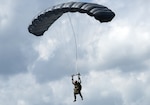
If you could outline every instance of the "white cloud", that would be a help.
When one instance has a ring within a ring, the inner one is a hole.
[[[137,105],[144,104],[148,105],[149,101],[143,100],[146,94],[147,96],[147,91],[149,91],[148,87],[146,87],[147,83],[145,84],[146,83],[142,80],[137,79],[142,76],[140,75],[143,75],[143,73],[138,73],[124,74],[121,72],[117,70],[110,70],[112,71],[107,71],[101,72],[93,71],[86,77],[83,78],[87,80],[83,82],[83,92],[87,100],[89,100],[93,102],[94,99],[95,103],[99,103],[104,104],[104,102],[106,105],[110,102],[106,103],[105,103],[105,100],[100,100],[105,98],[111,102],[113,102],[110,104],[117,105],[115,104],[124,105]],[[145,75],[149,72],[145,72],[144,75]],[[111,97],[110,99],[108,98]],[[93,97],[94,96],[96,97]]]
[[[3,30],[7,27],[9,27],[9,24],[12,20],[14,13],[13,15],[14,9],[14,3],[10,0],[6,0],[8,1],[1,1],[0,6],[1,7],[0,14],[0,26],[1,30]]]
[[[54,51],[57,47],[57,41],[55,40],[50,39],[46,40],[46,39],[42,41],[39,43],[40,44],[35,46],[35,50],[39,53],[39,58],[37,59],[47,60],[51,57],[55,56],[54,55],[53,53]]]
[[[147,105],[149,104],[148,95],[149,97],[149,81],[145,81],[145,79],[150,78],[148,74],[150,73],[148,72],[135,73],[125,74],[121,72],[122,71],[115,69],[117,70],[101,71],[92,71],[87,75],[82,75],[81,77],[82,83],[83,89],[82,87],[82,92],[84,99],[85,100],[81,101],[79,95],[77,98],[77,103],[82,103],[82,105],[86,105],[91,103],[95,103],[96,105],[100,104],[104,104],[109,105],[110,103],[113,105],[119,104],[120,105],[128,105],[126,104],[134,105],[138,105],[142,104]],[[0,98],[0,103],[3,104],[7,105],[12,104],[23,105],[42,104],[46,105],[48,104],[65,105],[69,105],[72,103],[73,99],[73,86],[71,83],[71,77],[66,77],[56,81],[46,82],[48,83],[39,84],[36,80],[36,79],[32,74],[28,73],[29,74],[22,74],[14,76],[10,79],[4,82],[5,81],[0,81],[1,85]]]

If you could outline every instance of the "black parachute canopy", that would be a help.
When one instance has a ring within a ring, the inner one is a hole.
[[[112,20],[115,15],[115,13],[111,11],[111,10],[106,7],[102,5],[92,3],[78,2],[67,2],[69,3],[64,3],[51,7],[48,9],[47,9],[38,15],[38,16],[34,18],[31,25],[29,25],[28,29],[30,33],[35,34],[33,35],[39,36],[43,35],[45,31],[47,31],[50,26],[60,17],[65,13],[68,12],[73,12],[86,13],[90,16],[92,16],[97,20],[101,22],[108,22]]]

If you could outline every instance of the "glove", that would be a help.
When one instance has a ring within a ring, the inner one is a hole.
[[[73,81],[73,76],[75,75],[72,75],[72,79]]]

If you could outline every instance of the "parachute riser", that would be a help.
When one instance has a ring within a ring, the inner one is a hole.
[[[76,73],[78,74],[73,74],[72,77],[77,76],[81,77],[80,76],[80,73]]]
[[[75,56],[76,56],[75,59],[75,64],[76,62],[75,67],[75,71],[78,72],[78,47],[77,36],[75,32],[71,18],[68,12],[67,15],[69,20],[69,24],[70,23],[73,34],[74,38],[75,46],[75,53],[76,51]]]

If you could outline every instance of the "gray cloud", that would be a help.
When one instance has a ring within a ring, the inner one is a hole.
[[[21,8],[22,6],[20,5],[24,5],[29,3],[27,2],[18,2],[16,3],[15,1],[10,3],[6,1],[6,5],[4,2],[5,5],[4,6],[7,10],[7,5],[10,6],[8,10],[9,11],[3,11],[2,14],[5,14],[8,20],[6,20],[7,26],[7,28],[5,25],[5,27],[1,34],[0,39],[0,59],[1,57],[0,64],[0,69],[1,75],[7,75],[16,74],[22,72],[27,72],[27,68],[29,61],[26,54],[30,54],[28,51],[29,49],[33,51],[31,46],[27,46],[29,45],[27,44],[32,45],[31,41],[27,35],[29,35],[27,31],[28,21],[31,19],[27,17],[28,11],[30,7],[25,9],[26,8]],[[9,18],[10,17],[12,18]]]

